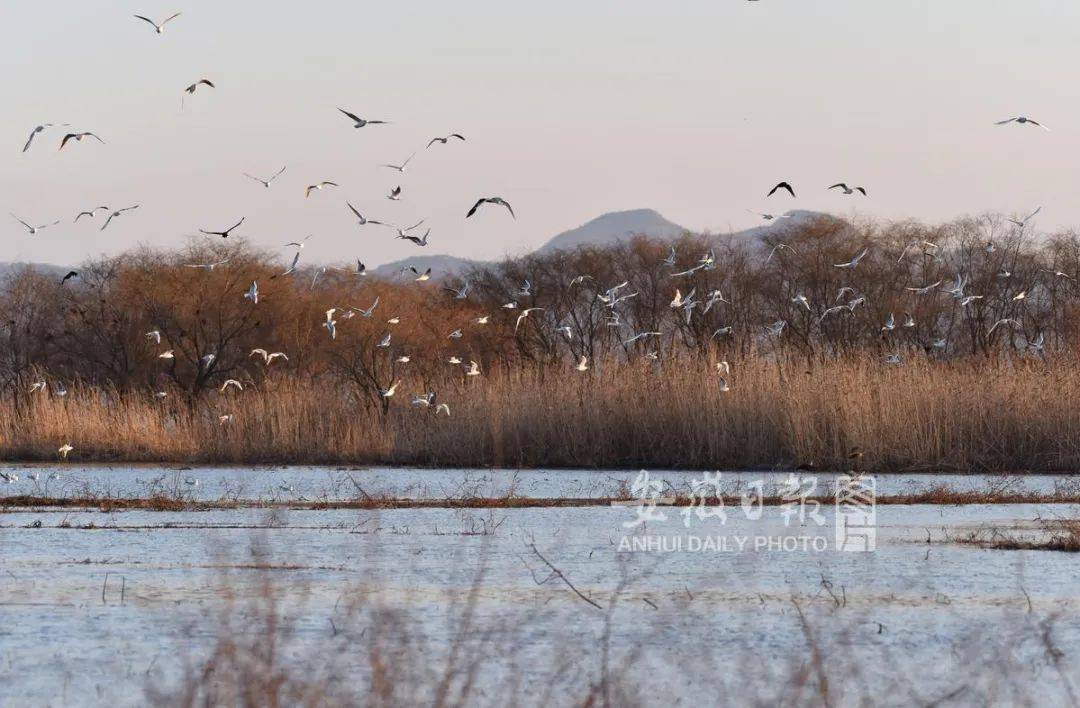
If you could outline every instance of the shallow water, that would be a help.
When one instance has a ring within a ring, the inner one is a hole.
[[[774,506],[753,521],[737,506],[725,509],[726,519],[700,517],[661,507],[666,519],[630,529],[639,512],[627,507],[549,508],[510,510],[399,509],[382,511],[249,509],[185,512],[30,510],[0,513],[0,676],[0,705],[141,705],[144,687],[179,681],[184,660],[198,661],[212,647],[232,598],[241,602],[261,597],[269,584],[281,592],[280,607],[295,626],[289,656],[321,656],[348,621],[342,600],[361,591],[367,605],[404,613],[409,627],[432,642],[427,660],[450,646],[465,595],[476,589],[476,624],[499,631],[490,668],[481,678],[481,697],[498,704],[501,660],[512,653],[520,659],[524,698],[537,703],[546,688],[573,701],[596,679],[606,613],[588,605],[558,580],[537,584],[549,576],[531,543],[585,595],[613,613],[609,644],[620,663],[632,656],[643,680],[635,695],[655,704],[695,700],[697,689],[748,684],[776,701],[769,678],[808,655],[807,634],[799,628],[798,610],[804,611],[820,645],[838,665],[857,664],[873,686],[895,686],[886,703],[916,703],[950,692],[961,676],[976,704],[1004,670],[983,652],[1004,647],[1022,685],[1047,670],[1038,621],[1053,617],[1053,640],[1073,670],[1080,667],[1080,590],[1076,585],[1076,555],[1050,552],[991,551],[954,541],[988,529],[1038,536],[1040,520],[1079,518],[1080,505],[881,506],[876,511],[876,550],[863,553],[836,550],[834,510],[826,507],[800,521]],[[604,495],[604,486],[634,479],[635,473],[375,470],[350,472],[368,493],[414,496],[495,495],[509,491],[541,497]],[[77,495],[88,484],[100,494],[130,495],[155,476],[195,476],[200,496],[219,486],[274,498],[276,485],[288,483],[300,494],[345,494],[341,470],[280,469],[118,470],[64,468],[64,493]],[[998,479],[921,476],[882,480],[878,487],[901,490],[945,480],[960,489],[984,489]],[[708,549],[626,551],[634,537],[715,539]],[[1064,689],[1042,677],[1043,700],[1065,699]],[[1051,490],[1054,478],[1024,478],[1027,489]],[[546,674],[559,657],[571,664],[556,680]],[[693,473],[663,473],[673,485],[689,482]],[[834,687],[838,704],[857,703],[857,696]],[[247,615],[241,631],[255,632],[260,625]],[[756,480],[762,475],[744,474],[724,479]],[[785,539],[807,539],[790,549]]]
[[[509,495],[536,498],[589,498],[614,496],[630,488],[639,471],[527,470],[306,467],[200,467],[73,465],[0,467],[0,472],[20,477],[16,483],[0,483],[0,496],[33,494],[57,497],[144,497],[161,494],[201,501],[235,500],[286,501],[350,500],[367,495],[376,497],[421,498],[501,497]],[[1005,476],[932,474],[903,474],[877,477],[878,495],[919,492],[939,485],[956,492],[1000,490],[1052,493],[1062,488],[1080,494],[1080,477],[1053,475]],[[767,493],[775,492],[791,473],[786,472],[721,472],[724,489],[735,492],[760,479]],[[687,491],[692,481],[703,477],[704,472],[650,470],[649,475],[662,483],[666,491]],[[802,473],[801,477],[817,479],[819,492],[829,493],[838,473]]]

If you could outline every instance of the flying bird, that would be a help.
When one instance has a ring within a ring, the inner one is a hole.
[[[470,282],[467,279],[459,290],[452,287],[444,286],[443,290],[454,294],[455,298],[461,300],[467,299],[470,288]]]
[[[927,294],[935,289],[943,282],[940,279],[932,284],[921,287],[906,287],[905,290],[912,292],[916,295],[919,296]]]
[[[204,264],[185,264],[185,267],[190,268],[203,269],[212,272],[217,267],[225,264],[229,262],[231,258],[227,258],[220,261]]]
[[[796,196],[793,188],[787,181],[782,181],[775,186],[768,192],[766,196],[770,197],[779,190],[783,189],[784,190],[788,191],[790,195],[794,198]]]
[[[400,200],[402,189],[400,186],[395,186],[391,191],[387,198],[394,201]]]
[[[238,380],[234,379],[227,379],[220,388],[220,392],[223,393],[230,387],[234,387],[242,392],[243,386]]]
[[[427,148],[429,148],[436,143],[440,143],[446,145],[451,138],[455,138],[461,141],[465,141],[465,137],[457,133],[453,133],[445,137],[435,137],[428,143]]]
[[[300,241],[289,242],[284,244],[283,243],[283,247],[294,247],[300,249],[304,248],[307,240],[313,237],[310,235]]]
[[[380,301],[380,297],[377,296],[371,306],[365,310],[357,308],[351,307],[350,309],[365,318],[370,318]]]
[[[243,296],[245,300],[246,299],[251,300],[252,304],[258,304],[259,290],[257,281],[253,281],[247,292],[245,292]]]
[[[789,218],[789,214],[776,215],[769,213],[762,213],[753,211],[748,209],[747,212],[759,216],[766,221],[771,221],[777,219]]]
[[[200,85],[205,85],[211,88],[216,88],[215,84],[209,80],[204,78],[188,86],[183,91],[188,94],[194,94],[197,89]]]
[[[430,233],[430,229],[428,229],[425,234],[421,237],[405,234],[397,236],[398,238],[411,241],[413,243],[418,246],[423,247],[428,245],[428,237]]]
[[[140,206],[137,204],[132,206],[120,209],[113,211],[103,225],[100,230],[103,231],[111,222],[115,218],[119,217],[124,213],[138,208]]]
[[[69,141],[73,139],[77,142],[81,142],[84,137],[92,137],[103,144],[105,143],[101,138],[92,132],[82,132],[80,133],[67,133],[62,140],[59,150],[62,150]]]
[[[61,287],[67,281],[72,278],[78,277],[79,273],[73,270],[66,273],[61,280],[60,283]]]
[[[988,338],[999,326],[1003,325],[1020,326],[1020,323],[1013,319],[1008,318],[1004,318],[997,321],[990,329],[987,333]]]
[[[375,224],[378,225],[389,225],[382,222],[365,218],[350,202],[346,201],[346,204],[349,209],[359,220],[359,225]]]
[[[243,175],[262,184],[265,188],[269,188],[271,183],[285,171],[287,167],[283,166],[279,171],[269,178],[265,180],[245,172]]]
[[[18,221],[25,227],[27,228],[30,235],[35,235],[41,230],[60,223],[59,220],[53,222],[35,226],[28,223],[19,217],[12,213],[10,215]]]
[[[386,164],[381,165],[384,167],[392,169],[400,173],[404,173],[406,167],[411,160],[415,157],[415,152],[400,165]]]
[[[1025,227],[1028,221],[1038,214],[1041,210],[1043,206],[1038,206],[1032,213],[1025,217],[1021,220],[1011,219],[1013,218],[1006,219],[1011,223],[1021,228]]]
[[[223,231],[210,231],[202,229],[198,230],[205,235],[220,236],[223,238],[228,238],[229,234],[243,223],[246,217],[242,217],[236,224]]]
[[[486,203],[504,206],[516,220],[516,216],[510,204],[500,197],[491,197],[479,199],[467,213],[466,218],[473,216],[479,208],[481,206]]]
[[[36,126],[33,128],[23,148],[22,152],[27,152],[30,148],[35,136],[50,127],[55,125],[51,123],[47,123]],[[65,126],[69,124],[61,124]]]
[[[850,195],[858,192],[867,197],[867,192],[864,187],[858,186],[852,188],[845,183],[838,183],[828,187],[828,190],[836,189],[838,188],[842,190],[845,195]]]
[[[859,263],[868,253],[868,249],[864,247],[864,250],[847,262],[839,264],[834,264],[834,267],[845,269],[853,269],[857,267]]]
[[[331,181],[323,181],[313,185],[308,186],[305,191],[305,197],[310,197],[311,191],[321,191],[324,187],[331,186],[340,186],[336,183]]]
[[[75,217],[74,222],[77,222],[81,217],[86,216],[93,218],[96,216],[97,212],[103,210],[107,211],[110,208],[107,206],[99,206],[90,210],[81,212]]]
[[[1005,125],[1014,122],[1021,125],[1026,124],[1030,124],[1044,129],[1048,131],[1051,129],[1039,122],[1024,116],[1019,116],[1017,117],[1011,118],[996,122],[995,125]]]
[[[300,251],[298,250],[294,255],[294,257],[290,265],[287,270],[280,274],[272,277],[274,278],[282,276],[289,275],[296,271],[297,266],[300,258]]]
[[[531,312],[536,311],[543,311],[545,308],[534,307],[530,308],[527,308],[522,311],[517,318],[514,331],[517,332],[520,325],[521,325],[522,321],[526,319]]]
[[[340,112],[349,118],[354,122],[354,128],[362,128],[368,125],[387,124],[389,121],[379,120],[370,120],[361,118],[353,113],[340,108],[337,108]]]
[[[782,243],[777,243],[771,250],[769,255],[766,260],[766,264],[770,261],[778,250],[783,249],[790,251],[793,255],[798,256],[798,252],[793,248],[786,244]]]
[[[156,34],[163,34],[166,24],[181,15],[182,13],[178,12],[158,23],[144,16],[138,15],[134,15],[135,18],[142,20],[150,24],[154,27]]]

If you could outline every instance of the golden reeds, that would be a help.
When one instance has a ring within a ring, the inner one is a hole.
[[[914,357],[900,367],[888,367],[870,355],[813,362],[755,357],[733,363],[730,392],[722,392],[707,360],[696,357],[657,364],[599,361],[586,373],[548,369],[495,370],[467,379],[453,366],[437,380],[406,377],[385,415],[363,392],[326,381],[279,378],[225,394],[213,393],[191,400],[177,393],[159,401],[141,391],[122,392],[74,384],[65,398],[36,394],[24,405],[0,409],[0,455],[7,459],[55,459],[61,443],[74,445],[73,460],[250,463],[339,463],[453,466],[635,468],[851,468],[850,452],[858,447],[860,468],[876,471],[1063,471],[1080,467],[1080,412],[1071,399],[1080,388],[1080,368],[1072,361],[937,362]],[[451,407],[451,416],[436,415],[434,408],[410,405],[411,396],[432,390]]]

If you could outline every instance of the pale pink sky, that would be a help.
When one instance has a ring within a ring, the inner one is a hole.
[[[315,262],[361,258],[372,265],[421,252],[384,229],[358,229],[343,203],[348,198],[370,217],[404,223],[427,218],[432,242],[423,252],[486,258],[527,251],[561,231],[608,211],[649,206],[691,229],[735,230],[759,223],[746,210],[809,209],[936,221],[988,210],[1027,212],[1042,204],[1039,229],[1080,224],[1080,203],[1069,194],[1078,177],[1080,84],[1073,79],[1080,64],[1080,4],[1051,0],[974,0],[871,2],[864,0],[730,0],[545,2],[271,3],[249,1],[157,0],[82,2],[0,4],[0,23],[9,29],[0,50],[0,64],[9,67],[0,127],[9,147],[0,168],[3,207],[37,224],[62,217],[65,223],[32,236],[5,215],[3,259],[66,263],[143,244],[177,246],[199,227],[221,229],[246,216],[241,233],[268,247],[313,234],[304,257]],[[48,120],[99,133],[108,144],[82,142],[57,153],[60,132],[46,132],[26,155],[19,152],[31,127]],[[94,224],[70,221],[82,208],[136,204],[143,206],[100,233]],[[512,201],[519,219],[494,209],[466,222],[463,214],[476,198],[494,194]],[[867,186],[872,197],[859,200],[823,190],[838,180]],[[338,106],[395,124],[353,130]],[[161,37],[131,15],[163,16],[183,11]],[[1053,132],[992,122],[1022,113],[1046,122]],[[181,88],[205,76],[219,87],[195,94],[180,111]],[[762,197],[781,178],[795,183],[800,199]],[[469,142],[423,150],[428,138],[455,130]],[[269,175],[284,165],[289,169],[268,191],[240,174]],[[304,198],[303,187],[325,178],[343,186]],[[379,167],[418,152],[404,177]],[[384,198],[398,182],[406,189],[401,203]]]

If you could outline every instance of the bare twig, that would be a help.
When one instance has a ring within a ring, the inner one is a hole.
[[[582,593],[568,580],[564,574],[540,553],[534,544],[529,544],[529,547],[536,556],[551,570],[552,576],[558,578],[580,598],[597,609],[603,609],[599,604]]]

